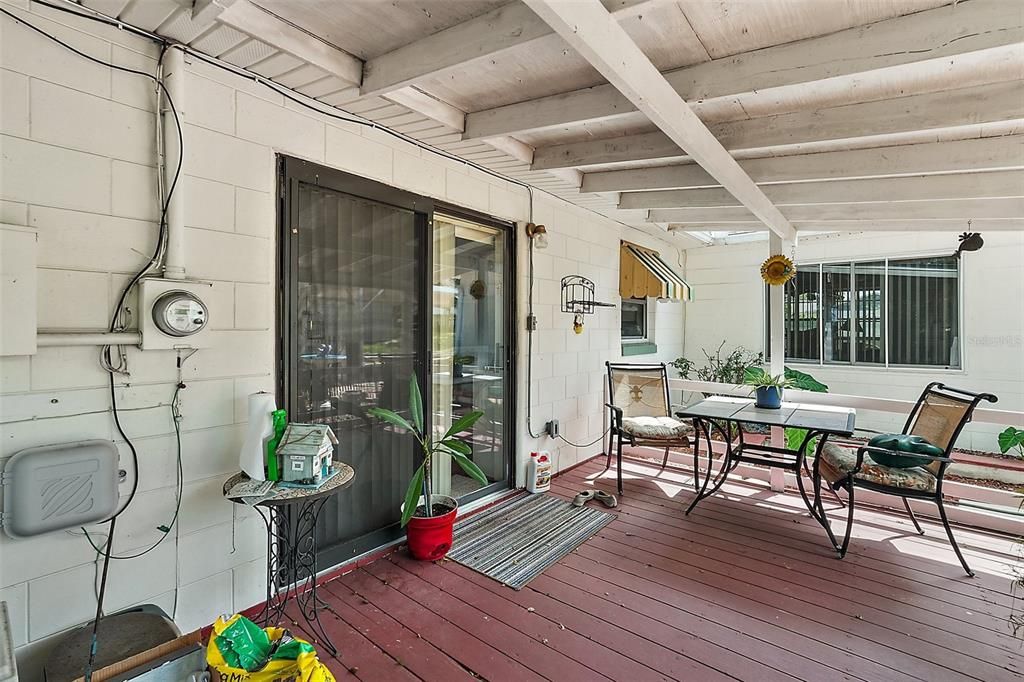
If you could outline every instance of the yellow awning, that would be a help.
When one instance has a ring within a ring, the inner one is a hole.
[[[684,301],[692,300],[692,288],[662,260],[657,252],[623,241],[620,251],[620,296],[624,298],[640,298],[653,297]]]

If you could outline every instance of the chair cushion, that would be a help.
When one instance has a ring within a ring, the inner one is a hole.
[[[640,416],[638,417],[624,417],[622,421],[622,430],[637,439],[658,440],[681,440],[685,438],[692,432],[691,424],[666,416]]]
[[[937,479],[931,472],[922,468],[896,468],[873,462],[869,457],[865,457],[860,469],[853,477],[858,480],[901,489],[929,492],[935,492]],[[857,455],[855,451],[832,443],[826,443],[821,452],[820,471],[826,480],[833,483],[846,477],[856,466]]]
[[[894,451],[890,453],[882,453],[870,452],[866,455],[879,464],[894,468],[908,468],[928,465],[932,460],[925,458],[914,456],[914,453],[936,456],[940,456],[944,454],[943,450],[933,445],[920,436],[899,434],[884,434],[873,437],[867,445]]]

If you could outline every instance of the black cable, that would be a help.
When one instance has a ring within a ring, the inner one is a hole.
[[[110,519],[109,533],[98,596],[96,614],[93,623],[91,641],[88,661],[84,675],[85,682],[92,682],[92,671],[98,649],[98,632],[100,619],[102,615],[102,605],[104,600],[107,582],[107,578],[115,528],[116,520],[116,515]]]
[[[599,442],[603,441],[604,437],[610,432],[610,428],[604,431],[598,438],[588,443],[584,444],[578,444],[570,441],[560,434],[554,437],[561,440],[574,447],[578,448],[589,447]]]

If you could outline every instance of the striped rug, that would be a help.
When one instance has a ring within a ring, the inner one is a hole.
[[[613,520],[616,516],[592,507],[575,507],[566,500],[548,494],[529,494],[501,503],[455,524],[453,548],[448,554],[449,558],[520,591],[532,579],[580,545]]]

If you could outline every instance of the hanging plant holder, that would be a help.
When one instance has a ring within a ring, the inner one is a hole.
[[[614,304],[595,301],[595,285],[590,279],[577,275],[572,275],[561,278],[561,312],[573,315],[573,329],[576,334],[582,334],[584,326],[584,315],[593,314],[596,307],[614,307]]]
[[[796,273],[796,268],[791,259],[780,254],[771,256],[762,263],[760,271],[763,280],[768,284],[772,286],[778,286],[783,285],[793,278]]]

